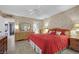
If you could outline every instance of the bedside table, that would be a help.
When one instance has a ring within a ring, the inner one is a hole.
[[[70,48],[72,48],[74,50],[79,51],[79,38],[75,37],[71,38],[70,39]]]

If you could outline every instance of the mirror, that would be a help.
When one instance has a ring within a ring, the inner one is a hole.
[[[23,22],[24,23],[20,23],[19,26],[20,31],[29,31],[31,28],[31,24]]]

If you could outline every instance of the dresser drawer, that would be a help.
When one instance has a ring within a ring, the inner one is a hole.
[[[3,54],[6,50],[7,52],[7,37],[5,37],[1,39],[0,42],[0,54]]]

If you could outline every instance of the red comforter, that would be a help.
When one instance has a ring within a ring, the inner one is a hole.
[[[33,41],[42,51],[43,54],[50,54],[58,52],[64,49],[68,46],[68,37],[64,35],[59,36],[55,35],[43,34],[31,34],[29,37],[29,39]]]

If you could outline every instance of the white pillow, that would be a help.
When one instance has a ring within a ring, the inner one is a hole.
[[[61,35],[61,32],[56,32],[56,35]]]

